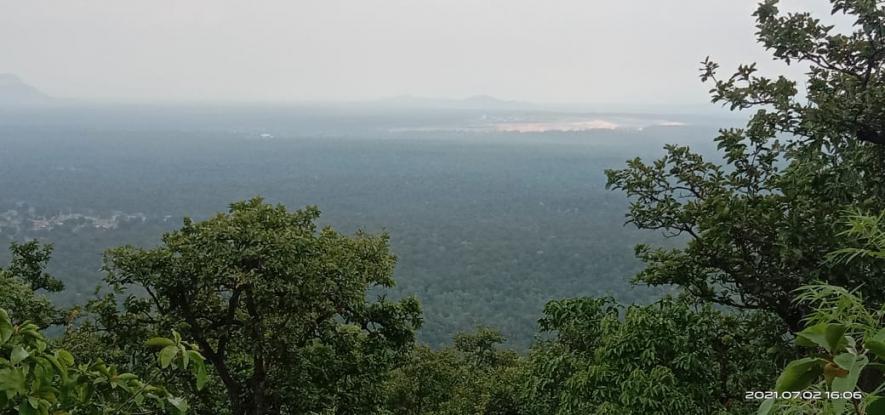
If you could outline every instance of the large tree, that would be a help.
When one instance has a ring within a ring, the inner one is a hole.
[[[833,13],[847,15],[856,24],[845,34],[806,13],[782,13],[774,0],[766,0],[756,10],[758,40],[779,62],[808,65],[803,93],[795,82],[782,76],[774,78],[759,75],[755,65],[742,66],[730,77],[720,78],[717,64],[708,59],[703,63],[702,80],[712,83],[712,99],[735,110],[753,110],[746,128],[722,129],[716,140],[724,163],[712,162],[684,146],[666,146],[666,156],[649,164],[639,159],[629,161],[625,169],[608,171],[609,187],[624,190],[632,201],[627,219],[641,229],[662,229],[671,234],[687,235],[688,245],[677,250],[639,246],[637,251],[648,267],[636,277],[641,283],[678,285],[697,298],[743,309],[762,309],[776,313],[793,329],[799,329],[805,310],[792,301],[792,291],[817,279],[848,287],[862,286],[866,300],[879,305],[885,300],[885,267],[864,262],[838,263],[824,261],[825,255],[848,243],[839,233],[838,219],[846,209],[877,210],[885,205],[885,9],[880,1],[856,0],[831,0]]]
[[[64,288],[63,284],[45,271],[48,262],[52,251],[51,245],[42,245],[36,241],[30,241],[22,243],[13,242],[10,246],[11,260],[6,268],[0,268],[0,308],[9,310],[11,321],[18,323],[29,321],[43,328],[55,323],[62,323],[62,313],[44,293],[59,292]]]
[[[744,401],[744,391],[764,389],[775,375],[785,356],[779,321],[769,314],[758,312],[726,313],[715,309],[710,305],[698,306],[684,299],[666,298],[647,306],[622,306],[607,298],[576,298],[549,302],[540,321],[541,330],[551,336],[535,344],[526,360],[521,413],[529,415],[584,414],[640,415],[645,414],[747,414],[755,412],[755,403]]]
[[[519,390],[521,361],[517,353],[500,347],[505,338],[499,332],[486,328],[479,328],[474,332],[458,334],[454,340],[454,346],[435,350],[422,346],[416,347],[393,372],[387,384],[387,411],[392,415],[453,415],[472,414],[495,415],[521,415]]]
[[[230,403],[212,409],[236,414],[373,413],[382,403],[383,378],[399,354],[411,347],[420,319],[419,305],[415,299],[366,301],[372,287],[391,287],[394,258],[390,253],[386,235],[372,235],[360,232],[351,237],[316,225],[319,213],[315,207],[289,212],[282,206],[265,204],[260,198],[233,204],[228,212],[199,223],[186,219],[182,229],[166,234],[161,245],[153,249],[125,247],[109,251],[106,261],[109,282],[118,289],[135,289],[147,296],[145,301],[132,297],[126,300],[125,318],[112,317],[106,308],[101,323],[113,332],[128,333],[175,328],[199,346]]]

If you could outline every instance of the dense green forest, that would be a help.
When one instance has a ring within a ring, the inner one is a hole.
[[[618,167],[641,147],[651,156],[667,141],[699,141],[716,129],[707,125],[574,133],[416,132],[385,132],[401,118],[375,120],[383,126],[367,132],[341,130],[327,112],[310,119],[317,127],[295,123],[286,130],[273,130],[278,139],[263,141],[250,140],[224,126],[218,131],[202,131],[164,112],[159,124],[184,131],[126,130],[114,125],[95,130],[71,127],[71,121],[58,121],[62,126],[29,126],[40,118],[4,118],[0,110],[4,143],[0,150],[0,241],[24,241],[34,238],[55,246],[49,270],[67,285],[65,291],[52,295],[59,304],[76,305],[88,300],[105,275],[100,270],[103,251],[121,245],[154,246],[163,234],[180,226],[184,215],[204,220],[234,201],[259,196],[294,208],[313,204],[323,210],[319,222],[349,233],[359,229],[388,233],[397,259],[396,286],[385,290],[394,296],[417,295],[422,301],[425,323],[419,331],[419,339],[436,346],[447,344],[455,333],[480,325],[495,325],[515,347],[527,348],[536,330],[536,320],[546,301],[572,295],[612,295],[624,302],[649,302],[664,290],[633,288],[628,281],[641,268],[632,251],[636,242],[661,242],[661,233],[643,233],[624,225],[625,197],[605,189],[604,169]],[[196,125],[215,125],[216,119],[240,117],[235,125],[250,125],[244,110],[225,110]],[[335,137],[299,137],[313,128],[330,128]],[[439,121],[454,125],[473,113]],[[138,119],[131,108],[119,117]],[[285,122],[290,111],[270,119]],[[401,115],[410,122],[436,122],[415,120],[416,115]],[[0,249],[0,262],[9,257]]]
[[[748,115],[745,127],[721,129],[712,146],[665,145],[663,155],[644,154],[604,171],[612,198],[582,199],[581,178],[544,176],[545,151],[573,152],[575,164],[585,160],[570,134],[559,136],[561,148],[537,146],[531,187],[569,189],[540,200],[458,199],[449,205],[432,195],[465,191],[463,182],[443,180],[449,170],[423,150],[413,162],[438,173],[437,180],[371,194],[380,201],[402,190],[424,207],[380,205],[369,217],[390,219],[390,225],[360,222],[360,214],[328,221],[312,203],[297,209],[245,195],[224,212],[174,220],[180,206],[164,206],[164,192],[180,191],[211,206],[222,192],[168,165],[150,171],[170,174],[149,179],[137,157],[172,146],[217,185],[261,193],[260,179],[228,175],[226,167],[184,141],[145,145],[130,159],[91,159],[135,168],[129,177],[110,177],[100,183],[107,190],[134,197],[103,208],[86,198],[64,201],[76,214],[53,226],[56,211],[40,212],[55,195],[51,187],[25,192],[35,206],[11,199],[6,224],[25,214],[33,227],[10,235],[10,253],[0,275],[0,414],[142,414],[146,413],[255,414],[885,414],[885,109],[885,6],[871,0],[831,0],[834,14],[845,14],[857,23],[844,34],[805,13],[782,13],[774,0],[766,0],[755,11],[759,41],[779,62],[808,64],[807,79],[769,78],[748,65],[725,77],[710,58],[702,63],[701,79],[710,86],[713,101]],[[51,228],[72,241],[104,248],[103,229],[131,232],[131,243],[108,246],[101,263],[102,287],[95,295],[65,296],[64,268],[53,269],[53,249],[32,235]],[[429,275],[421,284],[457,284],[444,292],[473,291],[456,298],[436,298],[411,286],[398,289],[397,257],[437,256],[435,261],[476,260],[458,280]],[[507,186],[514,162],[492,146],[533,145],[529,143],[464,144],[457,158],[480,157],[496,174],[476,180],[472,195]],[[350,171],[334,191],[354,195],[377,190],[358,178],[378,179],[359,167],[340,171],[332,160],[307,156],[287,168],[329,164],[330,172]],[[474,311],[501,305],[498,297],[516,299],[517,308],[488,310],[486,324],[428,344],[418,336],[423,324],[454,324],[434,331],[437,335],[470,324]],[[535,316],[537,331],[527,348],[505,344],[507,335],[524,331],[523,319],[544,284],[558,287]],[[507,281],[508,273],[546,263],[517,262],[550,254],[560,274]],[[621,244],[636,243],[637,266],[621,263]],[[593,227],[576,229],[570,215],[590,209]],[[88,175],[64,175],[71,192],[90,185]],[[619,229],[624,220],[606,215],[617,208],[646,240]],[[590,275],[596,284],[618,281],[592,292],[570,279]],[[475,215],[471,226],[442,222],[457,207],[457,215]],[[492,218],[493,234],[458,237]],[[501,237],[513,232],[551,243],[538,245]],[[340,161],[358,164],[367,150],[351,142],[355,156]],[[192,185],[164,187],[162,178],[173,176]],[[7,156],[10,174],[28,160]],[[407,241],[430,241],[413,247],[395,243],[399,231]],[[574,255],[594,252],[593,269]],[[310,188],[310,176],[290,185]],[[155,206],[138,205],[146,193]],[[543,220],[522,221],[527,211]],[[421,224],[404,231],[396,223]],[[618,284],[632,277],[636,287]],[[469,246],[486,240],[475,253]],[[158,235],[144,238],[146,227]]]

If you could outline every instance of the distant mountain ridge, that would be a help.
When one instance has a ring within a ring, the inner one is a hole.
[[[533,109],[538,106],[531,103],[516,101],[499,99],[488,95],[477,95],[461,99],[443,98],[435,98],[407,95],[401,95],[399,96],[382,99],[370,102],[371,104],[384,106],[409,108],[414,109],[460,109],[483,110],[510,110]]]
[[[5,106],[26,106],[46,104],[52,102],[53,98],[34,87],[24,82],[15,74],[0,74],[0,105]]]
[[[720,111],[718,107],[706,104],[641,104],[577,102],[534,102],[502,99],[488,95],[476,95],[465,98],[439,98],[409,95],[401,95],[388,98],[373,100],[348,102],[348,104],[360,106],[387,108],[399,110],[458,110],[503,111],[556,112],[578,113],[657,114],[709,114],[730,116],[727,112]]]

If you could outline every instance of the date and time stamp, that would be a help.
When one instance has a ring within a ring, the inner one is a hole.
[[[779,400],[784,399],[819,400],[835,400],[839,399],[850,400],[858,400],[863,399],[865,393],[857,391],[847,391],[843,392],[829,391],[786,391],[782,392],[772,391],[745,391],[745,400],[765,400],[774,399]]]

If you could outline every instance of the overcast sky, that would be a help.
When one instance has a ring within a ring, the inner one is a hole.
[[[501,98],[540,102],[628,103],[692,105],[707,102],[706,88],[697,79],[698,62],[709,54],[729,68],[740,62],[770,61],[753,39],[753,0],[196,0],[0,0],[0,73],[14,73],[52,96],[73,98],[256,101],[357,100],[404,95],[458,97],[485,94]],[[816,11],[827,13],[827,1],[786,0],[784,7],[802,3]]]

